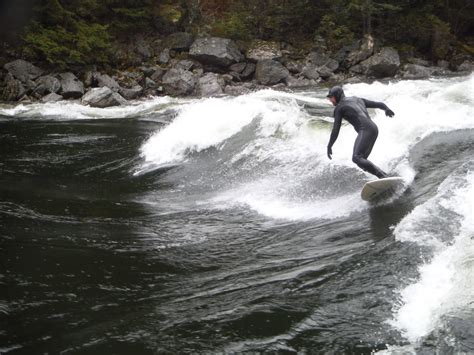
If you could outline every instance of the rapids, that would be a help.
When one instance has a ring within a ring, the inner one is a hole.
[[[103,109],[89,108],[73,102],[0,106],[0,194],[0,243],[1,247],[0,352],[12,354],[47,353],[110,353],[121,354],[253,352],[395,354],[474,353],[474,75],[464,77],[345,85],[346,94],[384,102],[396,113],[392,119],[379,110],[369,111],[380,132],[370,159],[384,170],[404,177],[409,186],[395,198],[375,206],[360,200],[361,185],[373,178],[352,164],[351,153],[356,134],[350,125],[343,125],[330,162],[326,156],[333,109],[325,98],[326,90],[287,92],[264,90],[241,96],[200,99],[160,97],[131,102],[127,106]]]

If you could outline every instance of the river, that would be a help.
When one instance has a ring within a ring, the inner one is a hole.
[[[407,180],[407,187],[392,199],[373,206],[359,199],[362,185],[372,178],[352,164],[351,155],[356,132],[348,125],[343,125],[330,162],[326,155],[333,111],[322,89],[289,93],[264,90],[241,96],[204,99],[149,98],[123,107],[96,109],[69,102],[7,106],[0,106],[0,241],[1,249],[0,354],[132,354],[277,352],[281,353],[420,354],[474,353],[474,75],[452,78],[345,85],[346,94],[384,102],[396,113],[390,119],[380,110],[370,112],[380,131],[370,159],[382,168]]]

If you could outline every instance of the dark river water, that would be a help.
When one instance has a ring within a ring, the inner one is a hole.
[[[359,199],[362,185],[372,178],[350,162],[355,133],[350,126],[344,126],[333,149],[333,161],[325,157],[332,113],[323,91],[286,93],[267,90],[243,96],[208,99],[153,98],[121,108],[93,109],[70,102],[0,107],[0,290],[0,354],[126,354],[270,352],[275,353],[356,354],[443,354],[474,353],[474,76],[456,78],[346,85],[346,93],[385,102],[397,115],[387,119],[382,112],[370,112],[381,133],[370,158],[384,169],[403,177],[408,185],[393,198],[373,206]]]

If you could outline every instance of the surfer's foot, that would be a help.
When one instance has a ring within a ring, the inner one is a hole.
[[[380,170],[378,171],[376,176],[380,179],[386,178],[390,176],[386,173]]]

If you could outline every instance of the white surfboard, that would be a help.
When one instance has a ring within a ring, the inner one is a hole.
[[[361,197],[363,200],[371,202],[390,197],[399,187],[403,186],[405,180],[401,177],[390,177],[371,181],[365,184],[361,192]]]

